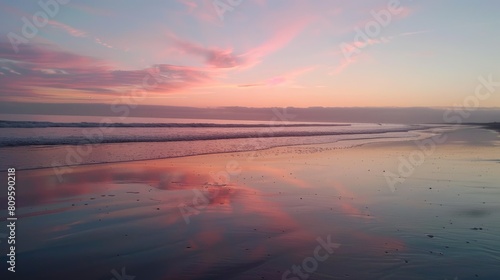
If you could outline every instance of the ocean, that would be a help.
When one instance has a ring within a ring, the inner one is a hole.
[[[420,125],[353,123],[330,123],[274,121],[211,120],[189,119],[134,118],[126,119],[103,117],[0,115],[0,148],[2,152],[1,168],[15,167],[19,169],[26,169],[141,160],[178,157],[195,155],[260,150],[283,146],[344,142],[347,147],[351,146],[348,141],[357,140],[357,145],[362,144],[361,140],[369,142],[398,138],[410,138],[418,136],[415,131],[430,127]]]

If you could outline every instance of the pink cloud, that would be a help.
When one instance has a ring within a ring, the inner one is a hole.
[[[23,49],[17,54],[11,51],[8,43],[0,43],[0,56],[6,60],[0,62],[1,73],[0,78],[1,85],[0,96],[1,100],[17,100],[29,97],[33,98],[45,96],[42,92],[69,90],[66,94],[71,94],[71,91],[79,91],[98,96],[117,96],[128,89],[139,88],[146,88],[150,92],[157,94],[170,94],[189,88],[209,85],[213,79],[211,73],[203,68],[187,67],[165,64],[159,64],[148,68],[135,70],[117,70],[112,68],[105,62],[94,58],[28,45],[22,45]],[[60,96],[65,99],[70,96]]]
[[[169,34],[168,36],[174,43],[175,47],[181,50],[182,52],[198,56],[204,59],[205,64],[212,67],[219,68],[231,68],[236,67],[243,63],[243,62],[240,56],[234,54],[231,49],[212,48],[208,48],[195,43],[180,39],[173,34]]]
[[[289,25],[282,29],[277,31],[269,40],[240,54],[235,54],[231,48],[212,48],[203,46],[199,44],[182,39],[171,33],[167,33],[167,37],[174,42],[174,46],[184,53],[194,55],[203,58],[206,65],[217,68],[250,68],[261,62],[264,57],[288,45],[303,29],[309,21],[307,20],[299,20],[293,24]]]
[[[198,7],[198,4],[192,1],[188,0],[176,0],[180,3],[183,4],[188,8],[188,12],[191,13]]]
[[[86,32],[75,28],[63,23],[53,20],[49,20],[48,24],[51,26],[64,31],[68,34],[74,37],[86,37],[87,35],[87,33]]]
[[[306,2],[297,2],[290,5],[288,5],[286,11],[282,11],[280,17],[266,15],[257,23],[256,30],[262,30],[263,36],[268,38],[256,44],[250,42],[244,47],[238,46],[242,51],[235,51],[234,46],[216,47],[210,46],[206,46],[186,40],[168,31],[167,36],[183,54],[188,54],[202,58],[205,65],[216,68],[221,68],[245,70],[254,67],[263,61],[265,57],[289,45],[305,28],[316,17],[306,13],[297,18],[297,12],[302,12],[309,7]],[[216,21],[218,26],[222,24],[215,10],[212,0],[202,1],[198,1],[194,4],[186,0],[176,0],[188,7],[188,13],[202,21],[207,22],[212,22]],[[267,8],[267,1],[263,0],[245,0],[240,6],[251,4],[262,9]],[[245,43],[249,40],[243,32],[240,38],[232,38],[231,42],[237,41]],[[238,5],[233,12],[243,8]],[[239,20],[251,20],[241,18]]]
[[[45,68],[67,68],[69,67],[77,69],[83,65],[91,65],[102,64],[102,62],[94,58],[62,51],[52,50],[47,49],[50,46],[40,46],[36,47],[33,45],[20,45],[19,47],[20,51],[18,53],[12,52],[11,47],[8,43],[0,43],[0,54],[2,58],[13,61],[22,66],[26,65],[31,67],[42,66]]]
[[[401,11],[395,15],[395,17],[401,19],[401,18],[405,18],[412,14],[414,11],[415,10],[407,6],[403,6],[402,8],[401,6]]]
[[[305,17],[305,18],[296,21],[292,24],[290,24],[276,31],[272,38],[262,44],[246,52],[242,55],[248,62],[248,64],[252,66],[259,63],[262,58],[274,52],[287,46],[305,27],[310,22],[310,18]]]

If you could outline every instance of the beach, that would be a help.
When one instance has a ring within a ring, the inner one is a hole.
[[[499,53],[500,1],[411,1],[389,0],[355,1],[270,1],[262,0],[88,1],[40,0],[36,1],[3,1],[0,5],[0,155],[0,177],[4,186],[0,196],[0,280],[352,280],[500,280],[500,84]]]
[[[16,231],[16,279],[263,279],[498,279],[500,258],[500,185],[500,139],[498,133],[475,126],[462,126],[433,131],[434,137],[425,132],[411,139],[361,139],[319,144],[285,146],[253,151],[229,152],[171,158],[73,166],[59,178],[51,167],[16,171],[17,226]],[[6,211],[6,193],[1,193],[2,216]],[[5,263],[7,256],[1,255],[0,260]]]

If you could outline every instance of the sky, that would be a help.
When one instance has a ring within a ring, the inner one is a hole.
[[[475,1],[455,0],[430,1],[394,0],[353,1],[297,0],[190,0],[134,1],[128,0],[84,1],[70,0],[12,1],[0,0],[0,101],[6,103],[47,104],[109,104],[126,103],[136,105],[207,107],[237,106],[255,107],[449,107],[469,103],[479,107],[500,108],[500,16],[500,2],[492,0]]]

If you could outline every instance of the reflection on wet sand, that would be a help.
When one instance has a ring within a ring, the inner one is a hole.
[[[89,240],[100,245],[105,254],[100,256],[99,262],[120,265],[122,256],[132,259],[141,257],[154,263],[164,260],[164,264],[158,266],[151,275],[185,275],[186,279],[203,279],[204,275],[223,273],[239,274],[259,271],[264,275],[272,272],[269,268],[283,262],[283,269],[292,260],[289,255],[299,254],[315,241],[318,235],[317,230],[306,227],[293,214],[295,196],[286,197],[287,191],[313,187],[307,181],[289,176],[289,171],[285,168],[255,164],[247,167],[246,172],[277,183],[281,191],[275,194],[265,189],[256,181],[246,183],[232,180],[227,184],[222,184],[213,176],[216,168],[191,162],[173,165],[171,160],[149,162],[138,162],[104,165],[82,166],[65,175],[61,183],[49,169],[20,171],[18,184],[25,187],[19,189],[20,218],[24,220],[29,230],[38,230],[41,235],[26,243],[25,256],[36,256],[46,250],[52,250],[61,261],[70,261],[73,255],[69,251],[87,246],[83,240]],[[347,215],[363,216],[362,211],[348,201],[334,197],[336,213],[343,212]],[[387,240],[361,233],[349,232],[355,243],[379,243]],[[190,224],[186,224],[179,206],[196,207],[201,203],[205,206],[189,213]],[[353,195],[339,184],[332,183],[340,198]],[[333,238],[342,235],[342,230],[335,234],[335,227],[328,227]],[[140,267],[147,266],[147,262],[137,261],[133,266]],[[39,244],[45,244],[45,248],[39,248]]]

